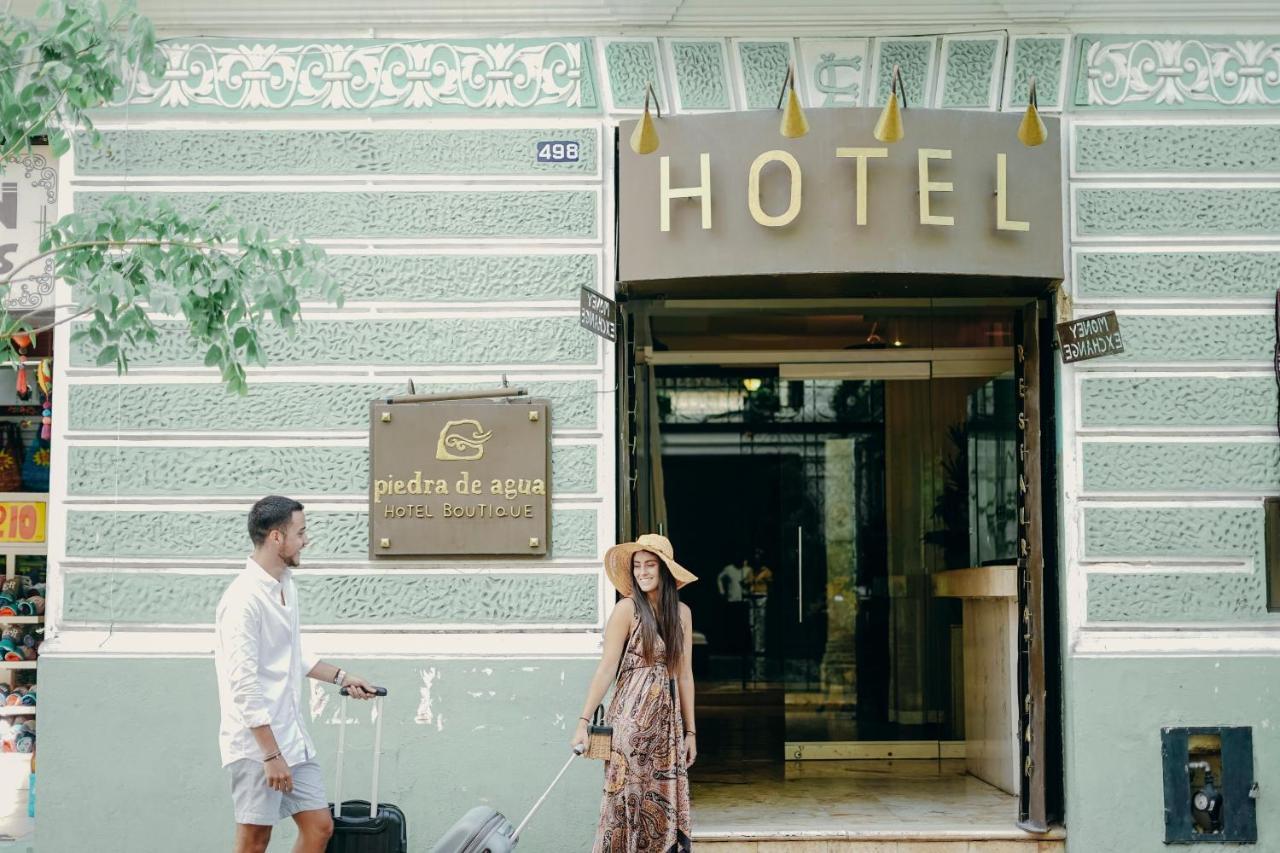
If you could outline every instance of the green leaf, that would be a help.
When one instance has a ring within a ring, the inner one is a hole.
[[[95,364],[100,367],[116,363],[119,356],[119,348],[115,345],[108,345],[100,351],[95,360]]]
[[[221,364],[223,357],[223,353],[221,348],[215,344],[209,348],[204,359],[204,366],[211,367]]]

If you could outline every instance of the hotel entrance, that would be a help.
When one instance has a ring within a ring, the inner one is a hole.
[[[834,838],[881,832],[968,832],[984,839],[1028,837],[1015,826],[1019,816],[1017,551],[1019,547],[1020,422],[1028,417],[1016,355],[1041,308],[1035,300],[1013,298],[982,301],[958,299],[780,300],[638,300],[629,304],[631,417],[638,453],[632,505],[639,529],[662,530],[701,580],[682,593],[694,611],[700,759],[692,774],[700,835],[799,832]]]
[[[803,132],[780,139],[776,119],[760,112],[679,117],[651,122],[644,145],[618,145],[617,336],[620,536],[664,532],[701,580],[681,593],[693,611],[700,758],[692,773],[695,842],[752,844],[851,841],[850,851],[878,842],[993,841],[1059,846],[1062,778],[1056,605],[1055,358],[1050,348],[1056,283],[1062,279],[1061,160],[1052,146],[1024,147],[1015,116],[912,110],[911,145],[875,145],[876,110],[815,110]]]

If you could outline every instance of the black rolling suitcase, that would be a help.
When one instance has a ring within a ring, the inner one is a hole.
[[[378,791],[383,719],[383,702],[387,692],[385,688],[378,688],[374,742],[372,791],[369,800],[341,800],[347,711],[347,690],[343,688],[339,714],[340,718],[336,766],[335,803],[330,805],[334,815],[334,832],[326,848],[326,853],[408,853],[406,818],[403,811],[395,805],[378,802]]]
[[[431,853],[508,853],[516,848],[521,833],[579,754],[578,752],[568,760],[542,795],[533,806],[519,826],[515,827],[499,812],[489,806],[475,806],[447,831],[433,849]]]

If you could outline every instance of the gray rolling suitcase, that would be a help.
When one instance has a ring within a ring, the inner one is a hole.
[[[551,783],[534,805],[519,826],[515,827],[499,812],[488,806],[476,806],[470,810],[446,832],[431,853],[508,853],[516,848],[521,833],[579,754],[575,753],[564,765]]]

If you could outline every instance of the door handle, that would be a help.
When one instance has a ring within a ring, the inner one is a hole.
[[[798,614],[798,622],[803,624],[804,618],[803,593],[803,526],[797,526],[797,552],[798,574],[797,592]]]

